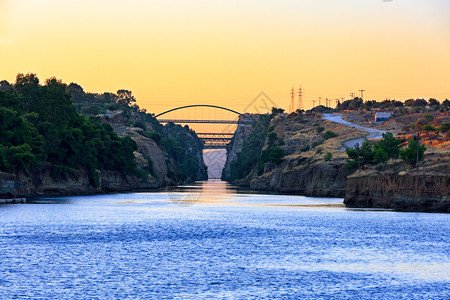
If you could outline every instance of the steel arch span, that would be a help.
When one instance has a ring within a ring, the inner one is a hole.
[[[186,106],[183,106],[171,109],[161,113],[155,116],[156,118],[160,116],[173,111],[187,108],[198,107],[207,107],[225,110],[231,112],[248,119],[249,120],[253,120],[253,119],[249,117],[234,110],[227,108],[219,106],[211,105],[190,105]]]

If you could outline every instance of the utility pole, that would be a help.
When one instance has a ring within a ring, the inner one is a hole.
[[[329,101],[327,97],[326,100],[326,105],[324,106],[328,107],[329,103]]]
[[[417,126],[417,139],[416,137],[417,143],[417,148],[416,153],[417,151],[416,158],[416,173],[420,172],[419,171],[419,144],[420,130],[420,126]]]
[[[350,93],[351,99],[352,101],[354,98],[355,93]]]
[[[298,92],[298,109],[301,110],[303,109],[302,92],[302,89],[300,85]]]
[[[321,98],[323,97],[318,97],[319,99],[319,107],[321,104]]]
[[[363,92],[366,90],[359,90],[361,93],[361,98],[363,101]]]
[[[356,146],[357,146],[358,161],[358,165],[359,175],[361,172],[361,167],[360,156],[360,152],[359,143],[358,142]]]
[[[313,103],[313,109],[315,106],[315,101],[317,101],[313,99],[312,101]]]

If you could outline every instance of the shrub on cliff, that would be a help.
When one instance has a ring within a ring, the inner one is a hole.
[[[347,169],[354,169],[367,164],[371,164],[374,165],[386,162],[387,161],[392,158],[399,158],[400,146],[401,141],[393,136],[393,134],[389,132],[383,134],[383,138],[378,142],[373,143],[369,142],[367,138],[365,138],[360,148],[359,143],[353,148],[346,148],[346,152],[349,158],[347,161]]]
[[[409,139],[408,144],[405,148],[400,150],[400,156],[404,162],[408,163],[412,166],[414,166],[418,163],[417,159],[418,157],[419,161],[423,160],[425,151],[426,151],[426,146],[423,144],[418,145],[417,139],[415,135],[413,138]]]
[[[338,136],[338,134],[332,131],[328,131],[330,130],[327,131],[322,135],[324,139],[329,140],[327,139],[333,138]]]

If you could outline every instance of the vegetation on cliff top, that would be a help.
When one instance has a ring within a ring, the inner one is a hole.
[[[54,78],[47,79],[44,85],[39,84],[39,80],[35,74],[19,74],[14,85],[9,86],[0,92],[0,170],[5,172],[28,171],[30,167],[37,166],[48,163],[56,170],[53,174],[65,175],[72,174],[71,169],[85,168],[89,173],[90,181],[93,186],[98,185],[98,176],[95,170],[99,169],[114,170],[128,175],[137,173],[133,152],[136,148],[135,142],[128,137],[119,137],[110,126],[101,122],[99,118],[87,117],[78,114],[70,99],[70,95],[66,93],[66,84]]]
[[[348,156],[347,165],[348,169],[353,169],[360,168],[368,164],[375,165],[386,162],[390,159],[402,158],[403,161],[413,166],[415,166],[417,162],[417,155],[419,160],[423,160],[426,149],[426,146],[422,144],[417,147],[417,140],[415,136],[408,141],[408,146],[403,149],[399,148],[402,142],[400,139],[394,137],[390,131],[382,134],[383,138],[377,142],[370,142],[366,137],[361,145],[357,144],[354,148],[346,148],[346,152]]]
[[[23,171],[28,172],[31,167],[50,165],[52,176],[66,178],[75,174],[74,169],[87,169],[91,184],[96,187],[99,183],[99,175],[96,170],[115,170],[125,175],[136,175],[145,179],[149,173],[154,175],[153,163],[149,157],[144,158],[149,162],[146,168],[136,166],[134,153],[137,149],[136,143],[128,136],[120,137],[111,126],[119,125],[129,129],[133,126],[137,132],[154,140],[167,154],[168,176],[176,182],[202,179],[191,175],[206,167],[200,166],[201,160],[198,156],[202,149],[202,145],[195,133],[186,126],[171,124],[163,127],[153,115],[146,113],[146,109],[140,109],[131,91],[121,89],[114,93],[93,94],[85,92],[78,84],[72,83],[68,86],[55,78],[49,78],[42,86],[36,74],[18,74],[15,85],[4,81],[0,81],[0,171],[8,172]],[[114,123],[110,119],[111,113],[119,113],[119,123]],[[104,122],[97,115],[101,114]]]

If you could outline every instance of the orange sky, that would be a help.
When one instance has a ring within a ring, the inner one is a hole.
[[[291,87],[303,86],[305,108],[311,108],[313,99],[324,98],[348,98],[350,93],[365,88],[364,99],[382,100],[386,98],[402,100],[414,97],[435,98],[441,101],[450,97],[450,0],[394,0],[390,2],[379,0],[250,0],[244,1],[182,0],[88,0],[0,0],[0,78],[13,82],[17,73],[36,72],[42,81],[53,75],[67,83],[76,82],[89,92],[116,91],[121,88],[132,90],[141,106],[155,113],[180,105],[197,104],[210,104],[221,105],[241,111],[263,90],[278,106],[288,109]]]

